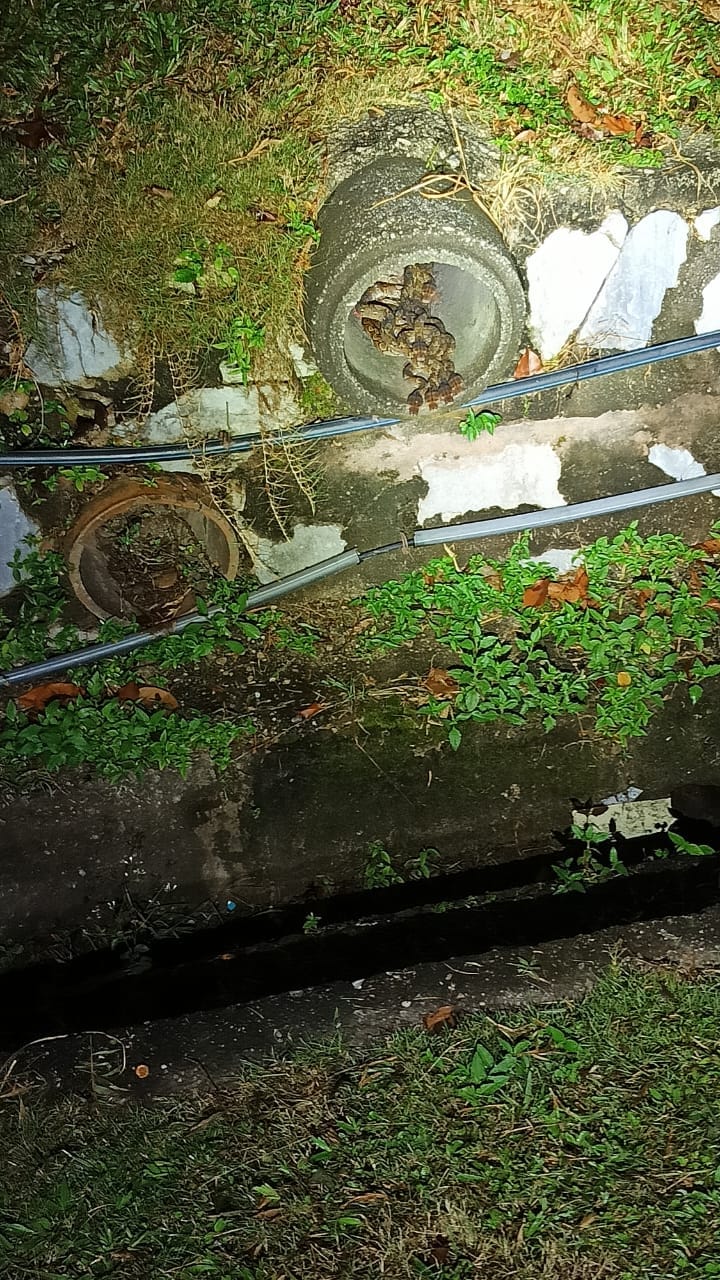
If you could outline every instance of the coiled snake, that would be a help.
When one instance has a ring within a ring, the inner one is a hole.
[[[403,355],[406,359],[402,375],[410,387],[407,402],[410,413],[417,414],[423,406],[433,409],[452,402],[464,389],[463,378],[456,372],[453,360],[456,339],[446,329],[441,319],[431,314],[431,306],[439,300],[431,264],[413,264],[405,267],[402,278],[375,283],[365,291],[355,309],[363,330],[380,352],[390,355]]]

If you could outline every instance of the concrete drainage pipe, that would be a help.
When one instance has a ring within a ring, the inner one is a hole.
[[[331,195],[319,213],[320,240],[307,278],[305,311],[308,334],[318,366],[348,409],[358,413],[397,414],[408,410],[407,357],[392,348],[383,350],[371,338],[358,310],[362,298],[376,296],[378,282],[401,281],[406,267],[425,263],[431,268],[435,289],[430,311],[454,339],[453,362],[462,382],[462,399],[470,399],[513,367],[525,322],[525,294],[515,266],[499,230],[467,192],[432,200],[413,189],[426,172],[416,160],[392,158],[369,165],[346,179]]]

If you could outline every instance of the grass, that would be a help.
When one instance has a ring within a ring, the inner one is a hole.
[[[466,114],[508,154],[497,192],[484,192],[492,208],[512,211],[512,186],[536,184],[559,170],[595,179],[620,164],[657,162],[661,153],[638,152],[622,140],[591,144],[573,133],[564,95],[572,79],[603,108],[636,116],[662,139],[683,127],[718,132],[720,89],[715,63],[717,29],[687,0],[660,5],[651,0],[513,0],[506,6],[450,0],[335,0],[318,6],[306,0],[181,1],[172,8],[139,0],[117,7],[80,0],[29,7],[13,0],[0,51],[8,97],[3,99],[6,118],[22,118],[39,106],[54,125],[54,138],[34,152],[7,141],[0,151],[0,195],[21,200],[0,210],[5,238],[0,264],[3,290],[32,326],[31,294],[17,257],[32,244],[59,242],[75,246],[56,273],[101,306],[110,324],[135,342],[150,343],[162,354],[201,352],[224,339],[239,316],[266,329],[265,371],[278,370],[280,337],[301,329],[300,302],[314,218],[323,189],[323,139],[328,127],[374,106],[413,102]],[[202,243],[229,245],[241,276],[236,290],[190,299],[167,286],[175,258]]]
[[[468,1017],[442,1035],[405,1031],[360,1053],[338,1043],[309,1045],[290,1059],[243,1070],[233,1084],[204,1100],[118,1106],[106,1100],[123,1080],[103,1077],[97,1037],[94,1076],[98,1091],[87,1100],[35,1101],[32,1094],[4,1103],[0,1255],[7,1275],[66,1280],[112,1275],[134,1280],[211,1276],[229,1280],[370,1276],[511,1280],[703,1280],[720,1275],[717,1223],[720,1212],[720,1116],[717,1109],[720,982],[713,974],[692,982],[668,970],[647,975],[614,966],[582,1003],[554,1008],[531,1008],[497,1017]],[[150,1079],[160,1064],[149,1062]]]

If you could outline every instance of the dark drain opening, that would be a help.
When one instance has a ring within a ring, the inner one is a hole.
[[[700,911],[720,902],[719,854],[705,857],[642,861],[627,875],[591,885],[585,893],[558,893],[527,885],[486,896],[484,901],[453,900],[414,908],[399,897],[394,913],[350,920],[306,934],[295,932],[249,946],[244,921],[225,929],[210,955],[198,959],[195,938],[179,939],[134,971],[120,965],[113,952],[93,953],[73,962],[35,965],[0,977],[0,1000],[3,1010],[0,1043],[9,1050],[41,1035],[70,1033],[91,1027],[99,1030],[223,1007],[293,990],[359,978],[449,958],[481,953],[495,946],[523,947],[610,927]],[[627,842],[636,846],[634,857],[647,852],[649,842]]]

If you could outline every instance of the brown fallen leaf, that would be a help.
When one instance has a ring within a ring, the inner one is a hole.
[[[25,409],[29,402],[30,398],[28,394],[20,390],[15,390],[11,389],[4,392],[0,397],[0,413],[4,414],[8,416],[17,410],[21,410]]]
[[[247,163],[255,159],[274,146],[281,140],[277,138],[267,137],[260,140],[250,148],[247,152],[240,156],[232,159],[227,162],[230,165],[234,165]]]
[[[284,1211],[281,1207],[273,1207],[272,1208],[262,1209],[257,1211],[254,1216],[258,1219],[266,1221],[272,1221],[283,1215]]]
[[[517,143],[526,143],[528,144],[536,142],[538,137],[538,131],[532,128],[522,128],[513,136],[513,141]]]
[[[149,1067],[145,1064],[142,1063],[135,1066],[134,1071],[137,1078],[142,1079],[146,1079],[150,1073]]]
[[[223,190],[218,190],[205,201],[204,207],[207,209],[213,209],[219,206],[225,194]]]
[[[66,703],[71,700],[84,694],[84,689],[75,684],[62,682],[50,682],[33,687],[17,699],[17,706],[23,711],[36,714],[42,711],[50,701],[61,700]]]
[[[688,585],[690,594],[697,596],[701,595],[702,587],[702,583],[697,568],[693,565],[690,570],[689,581]]]
[[[597,111],[593,104],[583,95],[577,85],[572,84],[568,89],[566,95],[566,102],[575,120],[584,123],[594,124],[597,119]]]
[[[423,1027],[431,1034],[435,1034],[441,1031],[453,1029],[457,1026],[457,1012],[454,1006],[450,1005],[446,1005],[441,1007],[434,1011],[423,1016]]]
[[[625,115],[615,115],[604,113],[600,113],[598,119],[599,126],[612,136],[620,136],[628,134],[635,134],[636,130],[636,124],[632,119]]]
[[[352,1205],[365,1204],[371,1204],[387,1200],[387,1194],[384,1192],[370,1192],[362,1193],[349,1199],[343,1206],[344,1208]]]
[[[589,1213],[585,1214],[578,1225],[578,1230],[585,1230],[596,1221],[598,1215],[590,1211]]]
[[[327,709],[328,704],[320,701],[313,703],[297,712],[298,716],[305,720],[309,720]]]
[[[704,602],[704,607],[712,609],[716,611],[720,611],[720,601],[716,597]]]
[[[715,539],[709,538],[704,541],[694,545],[695,549],[702,549],[713,555],[720,553],[720,539]]]
[[[535,608],[539,607],[546,602],[548,595],[548,591],[550,584],[550,579],[546,579],[539,580],[526,589],[523,594],[522,603],[523,607],[530,607]]]
[[[432,1263],[438,1268],[442,1267],[447,1263],[450,1253],[449,1239],[441,1235],[437,1235],[430,1243],[429,1257]]]
[[[435,698],[453,698],[459,691],[459,686],[457,682],[445,669],[432,667],[422,684]]]
[[[174,198],[174,192],[171,190],[154,184],[144,187],[145,193],[153,197],[166,200],[170,200]]]
[[[140,686],[135,682],[130,682],[117,690],[115,696],[121,701],[129,701],[138,702],[147,707],[156,707],[160,705],[169,710],[176,710],[179,705],[178,701],[169,691],[152,686]]]
[[[541,371],[544,366],[540,357],[535,351],[530,348],[525,348],[522,352],[515,368],[513,376],[517,379],[528,377]]]

